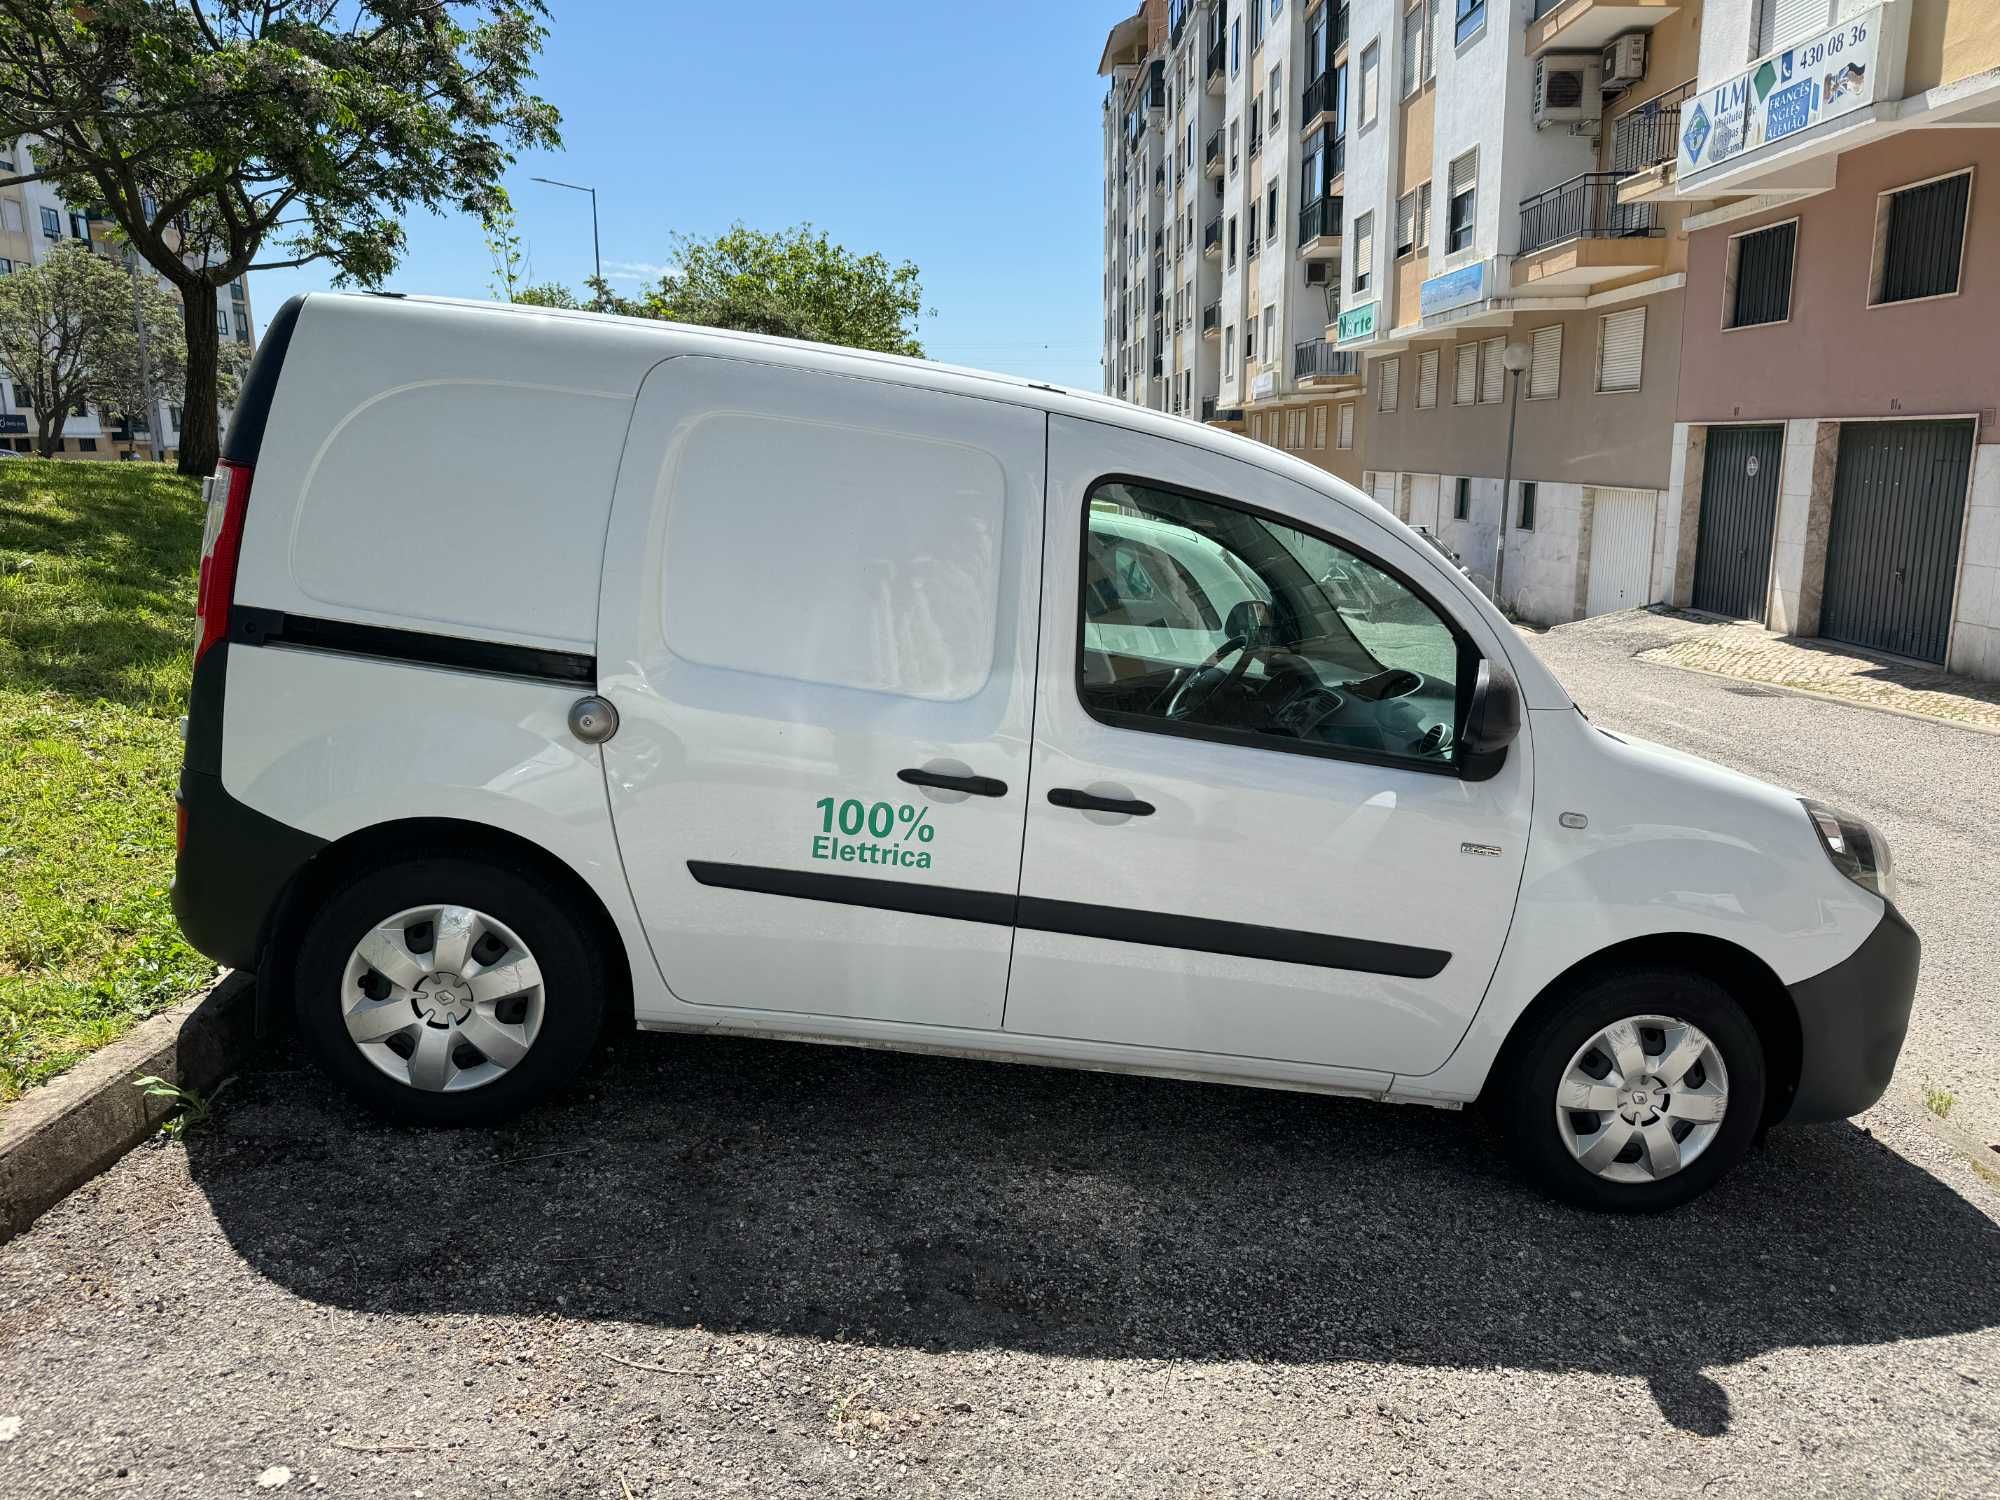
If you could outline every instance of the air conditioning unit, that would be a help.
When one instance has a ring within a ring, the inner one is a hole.
[[[1323,286],[1329,283],[1332,263],[1325,260],[1305,261],[1305,286]]]
[[[1598,53],[1584,54],[1550,54],[1538,59],[1536,65],[1533,121],[1538,130],[1550,124],[1595,121],[1601,118],[1600,59]]]
[[[1606,92],[1624,89],[1640,81],[1645,75],[1647,40],[1645,32],[1633,32],[1617,39],[1604,48],[1600,61],[1601,89]]]

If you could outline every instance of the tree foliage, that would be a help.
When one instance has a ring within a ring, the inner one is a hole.
[[[148,374],[158,395],[173,392],[181,382],[186,355],[180,307],[149,275],[131,273],[74,241],[54,246],[43,262],[0,278],[0,367],[27,397],[37,420],[37,448],[45,457],[56,452],[66,417],[80,405],[95,406],[105,413],[129,416],[143,412]],[[138,319],[146,320],[146,360],[141,361]]]
[[[215,459],[216,289],[248,271],[330,261],[338,282],[377,283],[394,268],[406,246],[404,220],[414,209],[460,209],[489,222],[506,204],[499,180],[516,149],[560,147],[557,111],[528,88],[545,34],[544,0],[90,0],[0,0],[0,135],[38,135],[33,171],[4,181],[46,178],[73,203],[101,205],[139,254],[179,290],[187,307],[188,353],[182,469],[205,473]]]

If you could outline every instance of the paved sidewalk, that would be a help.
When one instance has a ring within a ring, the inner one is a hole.
[[[1621,612],[1563,627],[1568,632],[1611,632],[1627,637],[1634,656],[1647,661],[1813,693],[1862,704],[2000,732],[2000,683],[1987,683],[1861,651],[1835,642],[1781,636],[1751,623],[1722,621],[1686,612],[1658,609]]]

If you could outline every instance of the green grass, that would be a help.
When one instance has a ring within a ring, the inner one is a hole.
[[[176,720],[185,708],[202,516],[197,485],[151,464],[0,461],[0,1103],[13,1099],[143,1019],[204,986],[215,967],[182,941],[167,901],[174,851],[173,793],[181,754]]]

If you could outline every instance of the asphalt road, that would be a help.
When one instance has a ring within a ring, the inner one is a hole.
[[[632,1037],[579,1092],[507,1130],[429,1134],[380,1126],[285,1057],[239,1079],[187,1145],[142,1148],[0,1252],[0,1495],[206,1496],[316,1491],[340,1496],[1001,1495],[1991,1495],[2000,1468],[2000,1199],[1918,1123],[1909,1066],[1888,1100],[1860,1122],[1779,1132],[1710,1197],[1662,1220],[1618,1221],[1553,1206],[1512,1180],[1479,1122],[1461,1115],[1286,1094],[770,1043]],[[1625,660],[1629,642],[1597,626],[1539,641],[1598,719],[1774,774],[1879,817],[1906,863],[1913,916],[1930,941],[1912,1057],[1919,1074],[1957,1062],[1966,1090],[1991,1086],[1992,883],[1977,860],[2000,742],[1855,709],[1734,695],[1712,681]]]

